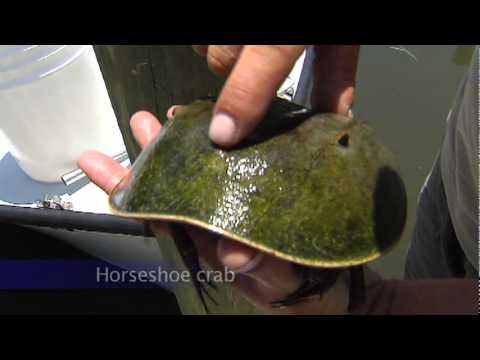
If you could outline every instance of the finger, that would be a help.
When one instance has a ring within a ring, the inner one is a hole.
[[[216,255],[216,251],[217,243],[219,237],[218,234],[205,230],[195,226],[186,226],[185,228],[189,236],[192,240],[198,252],[200,258],[210,266],[211,268],[220,270],[224,267]]]
[[[81,155],[78,163],[80,167],[92,181],[108,194],[114,189],[114,188],[128,172],[128,169],[124,168],[117,162],[110,157],[96,151],[87,151]]]
[[[172,120],[177,112],[181,110],[184,107],[179,105],[175,105],[171,107],[167,110],[167,118],[170,120]]]
[[[193,242],[201,258],[213,269],[222,269],[226,268],[236,273],[246,275],[254,280],[257,284],[257,290],[263,299],[271,299],[271,301],[282,297],[295,290],[300,285],[300,280],[294,271],[291,263],[280,260],[272,256],[266,255],[250,247],[194,226],[186,226],[186,230]]]
[[[193,50],[199,55],[203,57],[207,57],[208,45],[192,45]]]
[[[267,302],[277,300],[285,297],[299,287],[301,279],[294,270],[292,263],[277,258],[263,253],[240,243],[224,238],[218,240],[217,251],[217,255],[220,261],[229,269],[234,272],[246,275],[255,280],[258,294],[257,296]]]
[[[130,126],[133,134],[136,140],[142,148],[143,148],[153,141],[160,131],[161,125],[157,118],[152,114],[148,112],[144,111],[140,111],[131,116],[130,122]]]
[[[249,247],[237,242],[222,238],[217,245],[217,255],[223,264],[231,270],[238,273],[246,273],[255,269],[264,256],[263,253],[253,248]]]
[[[227,268],[235,273],[234,282],[229,284],[239,291],[251,302],[273,313],[282,314],[319,314],[344,313],[343,309],[346,308],[346,289],[343,281],[335,285],[333,289],[322,296],[321,303],[317,301],[311,301],[303,302],[290,306],[277,309],[271,307],[271,303],[285,298],[300,286],[301,280],[295,272],[291,263],[268,255],[264,255],[249,247],[217,235],[213,233],[194,226],[186,226],[187,233],[193,241],[199,255],[199,260],[203,268],[205,265],[215,270],[223,271]]]
[[[207,62],[210,69],[215,73],[219,75],[224,76],[230,73],[242,51],[243,45],[211,45],[208,47],[207,58]]]
[[[285,297],[296,289],[300,284],[300,279],[294,271],[291,263],[284,261],[278,259],[260,252],[252,248],[213,233],[194,226],[186,226],[186,230],[193,242],[198,252],[200,258],[211,268],[217,270],[225,270],[225,268],[237,274],[234,281],[231,285],[241,291],[246,297],[264,307],[269,307],[270,302],[281,299]],[[250,280],[245,280],[246,276]]]
[[[323,45],[315,47],[315,59],[313,71],[314,75],[314,82],[312,92],[312,103],[317,110],[323,112],[333,112],[349,116],[352,105],[354,101],[354,95],[355,83],[360,47],[356,45],[352,46],[329,46]]]
[[[271,308],[271,302],[282,300],[299,288],[303,279],[294,271],[293,264],[269,255],[265,255],[245,245],[224,238],[218,241],[217,250],[219,259],[229,270],[234,271],[237,275],[232,285],[239,290],[252,302],[267,309],[272,313],[283,314],[344,314],[348,306],[348,290],[343,276],[331,288],[315,301],[307,301],[280,308]]]
[[[166,236],[164,235],[171,236],[170,228],[169,228],[168,224],[165,223],[160,221],[154,221],[149,224],[152,231],[155,235]]]
[[[304,50],[304,46],[282,46],[272,45],[256,46],[252,45],[243,47],[240,57],[227,80],[216,104],[213,120],[210,127],[209,134],[211,139],[220,146],[229,147],[235,145],[252,131],[266,111],[276,92],[293,67],[296,61]]]

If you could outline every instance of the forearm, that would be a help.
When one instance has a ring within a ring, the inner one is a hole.
[[[478,314],[478,280],[464,279],[441,279],[437,280],[415,280],[411,281],[399,280],[383,280],[367,288],[367,301],[364,307],[358,311],[363,314],[383,314],[404,315],[427,314]]]

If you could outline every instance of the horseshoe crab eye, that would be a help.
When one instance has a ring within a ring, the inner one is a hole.
[[[348,133],[344,133],[339,137],[337,141],[339,145],[343,146],[344,147],[348,147],[349,143],[349,135]]]

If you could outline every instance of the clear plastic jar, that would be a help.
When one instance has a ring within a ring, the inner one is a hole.
[[[112,156],[124,151],[124,145],[97,60],[92,45],[0,45],[0,128],[8,138],[10,151],[20,166],[29,176],[38,181],[51,182],[60,181],[61,176],[77,167],[77,160],[82,152],[89,149],[95,149]]]

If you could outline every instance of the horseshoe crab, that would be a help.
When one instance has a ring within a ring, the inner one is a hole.
[[[123,179],[110,196],[110,205],[113,213],[120,216],[150,221],[157,220],[171,223],[175,239],[191,270],[199,269],[193,245],[181,225],[188,224],[198,226],[296,264],[305,281],[303,286],[289,297],[273,304],[279,306],[289,305],[323,291],[334,283],[342,268],[356,269],[388,252],[400,239],[406,221],[406,194],[403,182],[396,169],[395,160],[391,152],[377,141],[373,129],[363,122],[334,114],[320,114],[276,97],[262,122],[248,138],[235,148],[226,150],[219,148],[209,140],[208,132],[214,101],[210,99],[196,101],[178,111],[174,120],[166,122],[157,138],[136,160],[129,175]],[[199,285],[199,294],[204,289]]]

